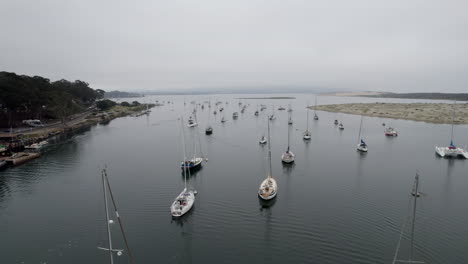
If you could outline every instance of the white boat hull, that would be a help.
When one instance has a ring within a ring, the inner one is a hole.
[[[197,123],[191,123],[193,124],[188,124],[187,127],[194,127],[198,125]]]
[[[192,169],[201,166],[203,159],[203,158],[199,157],[201,158],[194,158],[185,162],[181,162],[181,168],[184,169]]]
[[[264,200],[270,200],[276,197],[278,189],[277,184],[275,179],[271,178],[266,178],[260,185],[259,189],[258,194],[259,197]]]
[[[176,198],[170,208],[170,209],[172,216],[176,217],[180,217],[184,215],[186,213],[192,208],[195,200],[195,195],[193,191],[189,191],[185,189],[176,197]]]
[[[436,152],[439,156],[444,157],[451,157],[456,158],[461,157],[467,159],[468,159],[468,151],[464,149],[460,148],[451,149],[448,147],[437,147],[436,145],[435,150]]]
[[[294,162],[295,158],[295,155],[290,151],[288,152],[286,152],[282,154],[281,158],[282,162],[286,163],[290,163]]]
[[[367,152],[368,150],[368,148],[364,146],[361,146],[359,143],[357,146],[357,150],[363,152]]]

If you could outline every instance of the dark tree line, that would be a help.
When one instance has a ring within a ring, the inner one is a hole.
[[[24,119],[63,119],[71,115],[84,111],[95,102],[96,99],[103,98],[105,92],[102,90],[90,88],[88,83],[78,80],[72,82],[64,79],[58,81],[52,82],[49,79],[38,76],[32,76],[18,75],[14,73],[4,72],[0,72],[0,127],[16,126]]]

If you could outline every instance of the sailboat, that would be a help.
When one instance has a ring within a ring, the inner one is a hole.
[[[287,163],[293,163],[295,158],[294,152],[290,151],[290,129],[288,126],[288,141],[287,150],[282,154],[281,158],[282,162]]]
[[[361,137],[362,126],[363,120],[363,116],[361,115],[360,127],[359,131],[358,140],[357,150],[363,152],[367,152],[368,150],[367,144],[365,143]]]
[[[315,99],[314,114],[314,120],[319,120],[319,118],[316,112],[317,102],[317,98],[315,95]]]
[[[311,138],[311,132],[309,130],[309,109],[307,106],[307,126],[306,130],[303,135],[303,139],[306,140],[310,140]]]
[[[404,229],[406,223],[404,224],[400,234],[400,237],[397,246],[395,254],[393,259],[392,264],[399,263],[425,263],[421,261],[417,261],[413,260],[414,244],[414,237],[415,221],[417,200],[420,196],[421,195],[418,188],[419,188],[419,177],[418,173],[416,173],[415,180],[411,194],[413,197],[413,203],[411,223],[410,244],[410,248],[409,259],[407,260],[399,260],[398,257],[401,241],[403,237]]]
[[[205,134],[207,135],[211,135],[213,133],[213,129],[212,126],[209,124],[210,122],[209,123],[210,119],[210,111],[207,111],[208,115],[208,120],[207,124],[208,123],[206,128],[205,130]],[[209,102],[209,108],[211,108],[211,102]]]
[[[112,245],[112,239],[111,226],[109,226],[115,222],[110,219],[109,213],[108,198],[108,193],[112,202],[115,215],[118,221],[120,230],[125,244],[126,249],[128,253],[130,263],[134,264],[134,258],[132,253],[129,247],[127,238],[125,233],[123,227],[122,221],[118,212],[116,205],[110,185],[107,174],[106,169],[103,169],[101,173],[104,197],[104,201],[106,216],[107,237],[108,241],[108,248],[101,247],[97,247],[98,249],[106,251],[109,253],[109,260],[111,264],[115,263],[114,262],[114,252],[118,256],[122,256],[124,249],[114,249]]]
[[[453,108],[452,119],[451,129],[450,146],[448,147],[440,147],[436,146],[435,149],[436,153],[441,157],[455,157],[455,158],[459,157],[463,158],[468,159],[468,151],[465,149],[455,146],[453,142],[454,122],[455,114],[455,110],[454,108],[455,102],[452,107]]]
[[[195,140],[194,141],[194,149],[193,158],[189,160],[190,159],[187,159],[185,155],[185,150],[184,153],[184,159],[181,163],[181,167],[183,170],[188,169],[193,169],[198,167],[201,166],[203,159],[202,157],[196,157],[197,151],[197,146]],[[185,137],[183,128],[182,127],[182,131],[184,143],[184,151],[185,149]],[[183,118],[180,119],[183,120]]]
[[[183,171],[184,175],[184,188],[180,194],[176,197],[172,204],[170,208],[171,214],[174,217],[181,217],[186,213],[192,208],[195,201],[195,190],[187,190],[187,173],[191,173],[189,171],[184,169]],[[184,167],[187,163],[186,153],[185,146],[185,135],[183,129],[183,125],[182,126],[182,137],[183,159],[184,161],[182,165]],[[201,165],[201,160],[200,163]],[[183,124],[183,120],[182,123]]]
[[[261,199],[266,200],[270,200],[276,197],[278,189],[278,187],[276,181],[272,176],[272,172],[271,153],[271,147],[270,133],[270,129],[269,120],[267,120],[268,126],[268,141],[270,141],[268,145],[268,152],[269,170],[266,179],[261,182],[258,192],[258,195]]]
[[[195,119],[192,118],[192,116],[190,116],[188,122],[187,127],[194,127],[198,125]]]
[[[254,113],[255,116],[258,116],[259,114],[258,105],[257,103],[257,107],[255,112]]]
[[[292,125],[293,123],[292,116],[292,112],[288,112],[288,117],[289,115],[288,120],[288,125]]]
[[[275,120],[276,118],[275,114],[274,113],[274,106],[271,108],[273,109],[273,113],[272,114],[269,118],[269,120]]]

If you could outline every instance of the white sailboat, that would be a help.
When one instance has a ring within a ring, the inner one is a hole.
[[[422,261],[417,261],[413,259],[414,245],[414,237],[415,221],[417,200],[420,196],[421,195],[419,191],[419,177],[418,172],[415,177],[415,181],[412,189],[411,194],[413,197],[413,203],[411,223],[410,242],[410,246],[409,259],[407,260],[399,260],[398,257],[399,252],[402,239],[403,239],[404,231],[406,224],[406,222],[405,222],[401,231],[400,236],[394,256],[392,263],[392,264],[399,263],[425,263]]]
[[[176,197],[172,204],[170,208],[171,214],[174,217],[181,217],[186,213],[192,208],[195,201],[195,191],[187,189],[187,173],[189,173],[189,170],[183,169],[184,177],[184,188],[180,194]],[[184,161],[182,165],[183,166],[187,164],[186,160],[187,162],[185,147],[185,137],[183,129],[183,124],[182,127],[182,133],[183,157]],[[200,163],[201,165],[201,160]]]
[[[187,159],[185,155],[185,137],[183,128],[182,126],[182,131],[184,143],[184,159],[181,163],[181,167],[183,170],[188,169],[188,170],[196,168],[202,165],[203,158],[201,157],[197,157],[197,145],[195,140],[193,140],[193,148],[194,150],[192,159]],[[183,120],[183,118],[180,119]],[[196,131],[197,133],[199,132],[197,131]]]
[[[268,141],[270,142],[268,145],[268,152],[269,170],[266,179],[261,182],[258,192],[258,195],[261,199],[266,200],[270,200],[276,197],[278,189],[277,183],[275,179],[272,177],[272,173],[271,152],[271,146],[270,131],[269,120],[267,120],[268,126]]]
[[[109,253],[109,262],[112,264],[114,263],[114,252],[119,257],[123,255],[123,249],[114,249],[112,243],[112,239],[111,226],[109,226],[115,222],[110,219],[109,213],[108,200],[108,193],[110,194],[110,198],[112,202],[115,215],[118,221],[120,230],[122,235],[129,258],[129,262],[135,264],[133,255],[128,245],[128,241],[125,233],[123,228],[123,224],[117,209],[116,205],[110,185],[107,174],[106,169],[103,169],[101,174],[102,178],[103,191],[104,195],[104,201],[106,216],[107,237],[108,241],[108,248],[101,247],[97,247],[98,249],[106,251]]]
[[[290,129],[288,126],[288,141],[287,150],[282,154],[281,158],[282,162],[287,163],[293,163],[295,159],[295,156],[293,152],[291,151],[290,150]]]
[[[275,120],[276,118],[274,110],[274,106],[272,107],[273,111],[272,114],[269,118],[269,120]]]
[[[319,118],[316,112],[317,102],[317,96],[315,96],[315,100],[314,113],[314,120],[319,120]]]
[[[194,127],[198,125],[198,124],[194,118],[191,117],[193,116],[190,116],[188,122],[187,127]]]
[[[306,110],[307,108],[307,126],[306,130],[303,134],[303,139],[306,140],[310,140],[311,138],[311,132],[309,130],[309,109],[307,106]]]
[[[454,123],[455,111],[454,107],[455,103],[452,107],[453,108],[451,129],[450,146],[448,147],[440,147],[436,146],[435,149],[436,153],[441,157],[452,157],[456,158],[460,157],[463,158],[468,159],[468,152],[465,146],[465,149],[458,147],[454,145],[453,141]]]
[[[366,152],[368,151],[368,147],[366,143],[365,143],[361,137],[362,126],[363,120],[363,116],[361,115],[360,127],[359,132],[358,139],[357,150],[362,152]]]

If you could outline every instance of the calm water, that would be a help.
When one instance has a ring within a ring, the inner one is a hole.
[[[196,134],[196,129],[185,128],[188,153],[192,152],[194,141],[202,144],[202,151],[210,160],[189,179],[189,184],[198,190],[194,209],[180,220],[172,220],[169,210],[170,203],[183,188],[183,178],[178,164],[181,159],[181,126],[177,118],[183,114],[187,117],[193,108],[190,100],[207,101],[209,96],[186,96],[187,106],[183,106],[184,96],[145,97],[145,101],[174,100],[174,104],[153,109],[150,116],[120,118],[103,125],[98,125],[50,148],[41,158],[19,167],[0,172],[0,263],[105,263],[107,255],[95,247],[106,246],[106,236],[100,170],[106,165],[113,190],[137,263],[391,263],[403,221],[408,214],[409,195],[416,169],[420,170],[423,196],[418,205],[415,244],[415,258],[430,263],[468,263],[466,247],[468,240],[468,213],[467,209],[468,161],[440,159],[434,155],[434,144],[445,145],[449,143],[450,126],[408,121],[371,118],[364,118],[363,136],[369,146],[369,153],[362,155],[356,152],[360,116],[318,112],[320,121],[309,120],[313,138],[306,144],[301,137],[306,125],[305,103],[314,104],[314,95],[298,95],[296,100],[241,100],[250,105],[238,120],[232,121],[232,111],[239,111],[237,95],[211,96],[211,100],[229,101],[230,105],[224,105],[228,122],[221,125],[219,115],[209,117],[208,108],[198,110],[200,134]],[[260,203],[257,194],[259,184],[266,176],[266,147],[259,146],[258,140],[266,131],[266,114],[271,112],[272,105],[286,107],[292,102],[294,124],[291,129],[291,149],[296,155],[296,164],[285,168],[279,159],[287,144],[287,111],[276,111],[277,119],[271,123],[273,175],[279,184],[279,196],[268,208]],[[357,98],[319,97],[319,104],[351,102],[408,101],[404,100]],[[467,126],[456,126],[455,131],[456,144],[468,144]],[[401,132],[397,138],[386,138],[383,134],[382,121],[395,127]],[[264,103],[269,107],[256,118],[253,114],[258,103]],[[114,225],[114,247],[123,247],[122,239]],[[203,134],[208,119],[215,131],[211,137]],[[409,245],[406,239],[401,248],[402,259],[408,257]],[[343,120],[345,131],[339,131],[333,123],[334,119]],[[127,263],[127,257],[118,257],[116,263]]]

